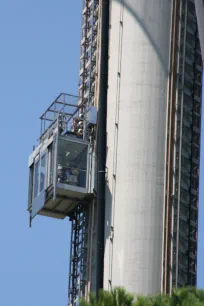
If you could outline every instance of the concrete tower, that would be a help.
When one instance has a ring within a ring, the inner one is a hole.
[[[148,294],[162,291],[169,292],[173,286],[194,285],[196,277],[196,246],[199,163],[201,87],[201,60],[194,1],[142,0],[128,0],[122,1],[110,0],[109,60],[107,112],[107,178],[105,212],[104,288],[123,286],[130,292]]]

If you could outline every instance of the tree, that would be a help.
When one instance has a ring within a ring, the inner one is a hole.
[[[204,290],[199,290],[195,288],[184,288],[174,289],[171,296],[160,295],[152,296],[144,297],[146,296],[139,296],[135,297],[131,294],[127,292],[124,288],[119,288],[119,287],[110,291],[102,290],[99,291],[98,298],[91,294],[88,302],[83,299],[80,302],[80,306],[204,306]]]
[[[97,298],[92,294],[90,294],[89,302],[88,302],[84,299],[81,300],[80,303],[81,306],[107,306],[105,305],[112,306],[132,306],[133,304],[134,296],[131,294],[127,293],[125,289],[123,288],[116,288],[111,291],[101,290],[100,290]]]

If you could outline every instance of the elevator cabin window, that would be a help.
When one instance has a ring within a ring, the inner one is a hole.
[[[87,168],[87,145],[82,143],[71,142],[63,139],[59,139],[58,154],[57,178],[58,183],[66,184],[86,188]]]
[[[44,189],[45,183],[45,176],[46,172],[45,174],[46,166],[46,155],[44,154],[41,159],[40,172],[40,192]]]
[[[29,184],[28,199],[28,208],[30,207],[32,203],[33,193],[33,188],[34,172],[34,165],[31,165],[29,175]]]
[[[34,199],[38,194],[39,178],[40,170],[40,160],[39,160],[35,163],[34,178]]]
[[[47,181],[47,186],[51,186],[49,185],[53,184],[53,178],[54,162],[54,151],[53,147],[54,147],[52,143],[48,148],[48,166]]]
[[[46,154],[43,154],[40,160],[38,156],[38,158],[36,162],[35,161],[34,170],[34,190],[33,195],[34,199],[42,190],[44,190],[45,185],[46,167]]]

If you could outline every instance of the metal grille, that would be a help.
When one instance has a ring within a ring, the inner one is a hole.
[[[82,28],[81,51],[80,63],[79,84],[79,95],[80,103],[88,104],[86,106],[94,105],[95,101],[96,64],[97,48],[98,21],[99,1],[97,0],[86,0],[83,2],[82,21]]]
[[[70,219],[72,223],[71,236],[70,262],[69,281],[69,305],[76,305],[79,298],[83,296],[85,292],[86,274],[86,262],[87,250],[85,246],[87,238],[87,234],[86,230],[88,225],[88,220],[86,212],[82,204],[79,204],[73,213],[72,217]]]
[[[171,197],[172,223],[171,231],[169,236],[172,258],[172,262],[168,262],[169,270],[169,286],[168,291],[171,292],[171,287],[196,286],[197,242],[198,210],[199,167],[200,147],[201,98],[202,86],[202,67],[200,47],[197,28],[197,24],[194,1],[186,0],[180,1],[180,13],[178,49],[177,74],[175,112],[175,134],[173,150],[174,150],[174,166],[172,178],[173,185]]]

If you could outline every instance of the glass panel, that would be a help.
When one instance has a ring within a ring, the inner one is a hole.
[[[34,199],[38,194],[38,188],[39,182],[40,166],[40,159],[35,165],[34,185]]]
[[[59,139],[58,156],[57,179],[58,182],[60,183],[83,187],[84,188],[86,188],[87,156],[87,152],[88,146],[85,144],[77,143],[65,140]]]
[[[44,154],[41,159],[41,166],[40,181],[40,193],[44,188],[45,183],[45,179],[46,163],[46,154]]]
[[[49,169],[48,182],[48,186],[52,184],[53,184],[53,179],[54,163],[54,154],[53,145],[50,145],[49,150],[48,148],[49,156]]]
[[[33,191],[33,187],[34,171],[34,165],[32,165],[29,170],[29,184],[28,199],[28,206],[29,208],[32,202]]]

